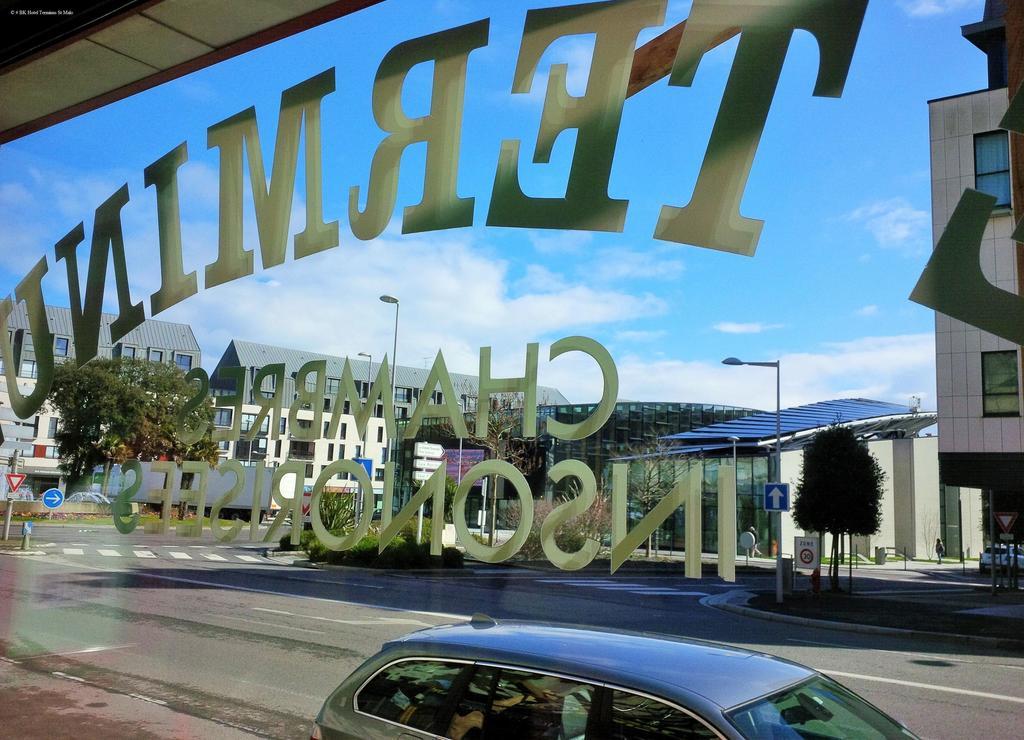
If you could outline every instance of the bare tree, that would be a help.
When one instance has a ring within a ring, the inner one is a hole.
[[[627,494],[628,500],[636,503],[645,516],[675,487],[688,468],[681,463],[678,455],[671,454],[672,448],[659,440],[651,447],[634,447],[629,449],[624,457],[629,459],[629,471],[627,481]],[[649,559],[652,553],[653,534],[647,538],[646,554]]]

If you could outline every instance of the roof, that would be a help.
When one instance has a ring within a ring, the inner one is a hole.
[[[728,708],[778,690],[814,675],[812,669],[768,655],[713,643],[675,637],[604,629],[522,622],[485,622],[475,618],[471,623],[437,627],[412,633],[389,644],[409,651],[430,654],[447,651],[451,656],[520,664],[528,661],[532,667],[620,685],[661,695],[668,699],[697,695],[723,708]]]
[[[200,348],[190,325],[151,319],[147,320],[125,335],[119,342],[141,348],[153,348],[192,353],[199,362]],[[46,314],[50,332],[54,335],[70,338],[74,336],[71,310],[69,308],[46,305]],[[101,313],[98,343],[100,356],[109,357],[112,345],[110,327],[117,318],[117,314]],[[8,318],[8,328],[30,331],[26,304],[18,302]],[[69,341],[69,354],[73,357],[74,343]]]
[[[74,13],[61,16],[54,14],[19,17],[16,21],[5,19],[11,39],[0,52],[0,140],[6,142],[156,86],[323,23],[377,4],[380,0],[225,0],[198,3],[194,0],[93,0],[73,3]]]
[[[358,381],[370,377],[375,378],[377,370],[380,366],[380,359],[374,360],[372,368],[369,362],[360,358],[348,358],[309,351],[284,348],[235,338],[230,344],[228,350],[233,346],[239,367],[260,367],[273,363],[284,363],[286,383],[292,382],[292,377],[307,361],[326,360],[328,377],[340,378],[345,360],[349,361],[353,376]],[[422,388],[427,380],[430,370],[399,365],[395,369],[395,387]],[[456,395],[476,395],[478,391],[478,380],[476,376],[449,372]],[[568,404],[565,398],[556,388],[537,386],[537,405],[552,404]]]
[[[910,437],[935,423],[935,413],[920,413],[907,406],[866,399],[839,399],[780,410],[780,430],[784,437],[806,436],[819,429],[836,424],[857,426],[860,433],[875,434],[893,434],[899,431]],[[702,446],[720,447],[732,437],[738,438],[737,444],[757,444],[763,441],[774,441],[776,433],[776,413],[765,412],[681,433],[667,436],[662,439],[689,444],[686,452],[698,452]]]

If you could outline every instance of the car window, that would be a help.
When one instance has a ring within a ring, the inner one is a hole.
[[[581,740],[585,738],[590,709],[596,693],[596,686],[579,681],[529,672],[502,669],[491,696],[489,710],[483,722],[481,736],[487,740],[520,740],[524,738],[549,738],[553,740]]]
[[[611,690],[610,737],[614,740],[657,740],[673,738],[715,738],[717,734],[696,718],[655,699],[619,690]]]
[[[771,738],[780,740],[806,738],[857,738],[865,740],[905,738],[914,737],[897,723],[866,702],[834,682],[823,678],[815,678],[803,684],[729,713],[730,719],[747,738]]]
[[[453,740],[476,740],[482,737],[484,723],[491,705],[491,696],[499,669],[491,667],[478,667],[469,681],[452,715],[447,734]]]
[[[361,689],[356,697],[356,707],[359,711],[404,725],[431,732],[436,732],[435,724],[442,718],[452,688],[461,672],[467,668],[465,664],[415,660],[396,663],[382,670]]]

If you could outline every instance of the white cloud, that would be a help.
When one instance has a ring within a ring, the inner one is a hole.
[[[782,407],[787,407],[840,398],[867,398],[906,404],[912,395],[921,396],[925,410],[935,409],[934,335],[926,334],[862,338],[846,342],[825,344],[815,351],[780,355]],[[770,410],[775,408],[775,375],[770,368],[732,367],[723,364],[673,359],[651,359],[649,355],[628,354],[616,358],[620,381],[619,397],[649,401],[667,401],[713,403]],[[580,403],[598,400],[601,392],[601,376],[587,358],[567,357],[541,367],[541,382],[558,387],[571,401]]]
[[[678,277],[686,270],[683,261],[674,257],[664,257],[665,251],[675,251],[674,247],[664,248],[653,247],[644,251],[626,248],[603,248],[597,253],[595,263],[588,266],[588,275],[593,279],[604,282],[617,282],[630,279],[655,279],[670,280]]]
[[[517,289],[527,291],[531,290],[545,292],[564,290],[567,286],[564,277],[541,265],[531,264],[526,267],[525,275],[516,284]]]
[[[983,5],[982,0],[900,0],[900,5],[906,13],[912,17],[929,17],[954,12],[965,8],[978,7],[979,21]]]
[[[534,249],[543,254],[557,254],[576,253],[581,251],[592,242],[593,238],[591,232],[575,231],[531,231],[526,232],[527,237]]]
[[[904,197],[885,200],[878,200],[860,207],[846,214],[843,218],[848,221],[862,224],[873,236],[879,245],[883,247],[920,246],[929,225],[928,212],[914,208]]]
[[[856,310],[855,314],[859,316],[866,317],[877,316],[879,313],[878,305],[870,304],[862,307]]]
[[[615,333],[614,339],[618,341],[629,342],[652,342],[661,339],[667,335],[667,331],[663,330],[623,330]]]
[[[783,328],[783,324],[773,324],[758,322],[743,323],[733,322],[720,322],[713,325],[713,329],[720,332],[730,334],[755,334],[770,330]]]

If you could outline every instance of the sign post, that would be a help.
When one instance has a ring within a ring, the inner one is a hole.
[[[776,527],[778,532],[776,560],[776,603],[782,603],[784,590],[781,546],[782,540],[782,513],[790,510],[790,488],[788,483],[770,482],[765,484],[764,491],[764,508],[766,512],[776,514]]]
[[[414,462],[413,479],[422,482],[429,479],[437,469],[444,465],[444,449],[438,444],[423,442],[417,442],[414,446]],[[418,545],[422,540],[422,529],[424,508],[421,503],[418,514],[417,537]],[[438,511],[433,513],[434,517],[438,515]]]

